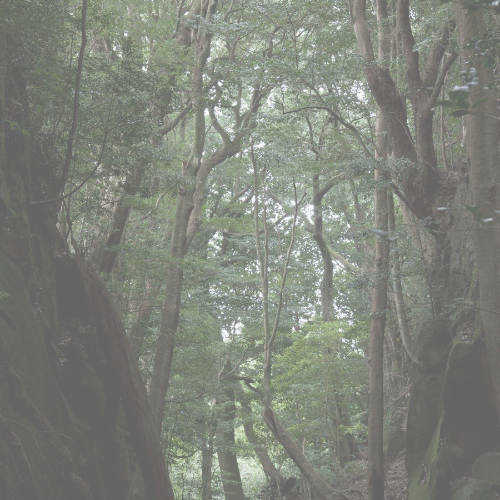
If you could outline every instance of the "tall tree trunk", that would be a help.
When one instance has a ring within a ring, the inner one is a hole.
[[[278,421],[272,406],[272,392],[271,385],[273,345],[277,334],[279,322],[291,253],[295,239],[295,234],[298,211],[298,204],[297,193],[295,188],[295,204],[290,241],[281,274],[281,282],[276,314],[271,328],[269,312],[269,278],[268,274],[269,258],[269,238],[267,222],[267,213],[265,204],[263,204],[263,223],[264,244],[262,244],[260,234],[260,182],[258,168],[252,144],[251,153],[254,175],[254,216],[256,249],[261,281],[261,290],[263,298],[264,361],[262,388],[262,404],[263,408],[262,415],[265,422],[276,439],[283,447],[289,456],[299,468],[321,500],[331,499],[338,500],[344,497],[336,492],[313,467],[304,454],[302,450]]]
[[[400,170],[393,177],[395,191],[424,230],[415,232],[415,245],[423,250],[428,307],[419,323],[416,338],[418,356],[421,366],[411,372],[412,379],[407,426],[407,465],[410,481],[409,498],[448,498],[451,494],[451,481],[464,474],[465,468],[483,452],[492,449],[492,436],[498,439],[498,419],[492,409],[493,401],[488,388],[492,385],[481,367],[481,341],[467,342],[467,333],[474,329],[476,309],[457,301],[466,297],[474,299],[471,254],[465,234],[470,229],[471,221],[463,207],[471,204],[465,172],[458,168],[451,170],[437,168],[432,135],[432,110],[456,54],[445,53],[454,23],[446,20],[439,36],[429,50],[425,67],[422,63],[413,38],[408,0],[396,0],[396,13],[398,33],[407,67],[406,80],[415,122],[416,137],[415,146],[407,123],[406,106],[388,70],[376,63],[366,16],[366,1],[351,0],[351,10],[359,49],[366,62],[364,71],[372,93],[386,120],[394,157],[413,164],[412,168]],[[492,263],[494,251],[490,249],[485,252]],[[490,365],[497,356],[493,344]],[[490,263],[491,277],[496,272]]]
[[[476,210],[474,229],[475,254],[479,277],[479,303],[482,328],[484,333],[489,371],[495,396],[497,415],[500,423],[500,338],[498,325],[500,305],[500,169],[498,165],[500,137],[500,114],[498,106],[498,65],[500,60],[497,48],[493,47],[494,34],[498,32],[498,24],[488,32],[485,17],[493,10],[494,6],[474,8],[462,1],[457,1],[457,16],[462,58],[466,63],[464,69],[468,73],[469,93],[469,113],[466,117],[468,155],[470,162],[470,175],[472,188],[473,204]],[[482,49],[470,47],[479,40],[493,45],[488,48]]]
[[[255,86],[250,101],[250,108],[243,113],[239,113],[232,141],[229,133],[222,128],[212,107],[208,110],[212,124],[221,137],[223,143],[211,154],[205,153],[205,118],[206,104],[203,82],[203,74],[211,49],[212,31],[206,28],[218,8],[218,1],[203,2],[203,15],[207,23],[199,23],[194,39],[196,39],[195,54],[195,62],[192,72],[191,90],[193,103],[195,136],[190,159],[182,164],[182,184],[179,188],[169,256],[165,272],[165,283],[166,295],[162,313],[160,333],[155,356],[153,375],[151,383],[150,397],[155,417],[160,428],[164,412],[164,403],[170,380],[172,362],[179,320],[183,282],[183,274],[182,261],[188,250],[193,238],[197,234],[201,220],[206,193],[206,187],[210,173],[218,165],[235,155],[241,150],[242,140],[253,126],[253,119],[260,106],[262,95],[259,83]]]
[[[6,498],[39,498],[88,500],[97,497],[107,500],[124,497],[127,487],[119,470],[123,464],[120,455],[114,452],[119,448],[116,430],[121,413],[119,402],[127,419],[130,436],[147,483],[149,498],[157,500],[174,499],[164,466],[163,458],[140,376],[128,348],[120,320],[104,287],[88,267],[70,255],[56,228],[55,204],[39,204],[56,188],[57,197],[65,185],[56,176],[56,161],[34,141],[40,131],[34,130],[27,101],[33,73],[25,74],[26,47],[11,29],[5,38],[2,25],[0,88],[1,121],[0,140],[0,286],[3,295],[0,304],[0,376],[4,382],[0,394],[2,410],[0,456],[2,464],[2,495]],[[45,1],[43,6],[54,20],[60,19],[59,3]],[[32,40],[42,39],[45,35],[37,32],[38,26],[30,26]],[[66,164],[62,181],[68,176]]]
[[[128,335],[133,355],[138,360],[140,356],[146,334],[146,326],[150,319],[154,305],[155,299],[160,290],[161,281],[157,280],[153,280],[153,278],[147,277],[145,281],[145,287],[144,294],[140,302],[135,323],[131,327]]]
[[[206,433],[202,438],[201,448],[202,452],[202,473],[201,500],[212,500],[212,473],[214,446],[214,436],[216,432],[216,421],[215,418],[213,423],[209,425]]]
[[[389,262],[388,215],[388,201],[387,174],[383,171],[386,167],[389,151],[389,143],[387,135],[388,123],[384,110],[379,110],[376,122],[376,159],[383,164],[381,169],[375,169],[375,196],[374,200],[375,220],[375,254],[373,287],[371,303],[371,320],[369,354],[369,397],[368,420],[368,461],[369,473],[368,478],[369,500],[383,500],[385,476],[384,471],[383,436],[384,422],[384,338],[386,319]],[[377,10],[378,42],[378,59],[383,68],[388,68],[390,57],[391,34],[389,30],[387,6],[386,0],[378,0],[376,4]]]
[[[383,394],[384,380],[383,366],[384,334],[386,318],[389,254],[387,196],[387,187],[385,183],[385,176],[377,169],[375,176],[376,185],[375,192],[375,225],[377,233],[375,243],[375,272],[372,296],[369,358],[370,362],[369,379],[368,439],[369,481],[369,500],[384,500],[384,467],[383,444],[383,429],[384,413]],[[377,146],[385,157],[385,142],[383,138],[385,131],[383,118],[379,116],[377,120]]]
[[[220,378],[220,384],[216,402],[217,432],[216,430],[217,442],[217,452],[219,464],[221,472],[223,487],[226,500],[244,500],[245,497],[243,492],[240,472],[237,460],[234,425],[236,415],[235,398],[235,392],[232,385],[234,382],[228,379],[224,380],[224,376],[233,370],[230,361],[226,359]]]
[[[333,261],[324,237],[323,228],[322,200],[326,192],[320,191],[319,178],[318,174],[313,177],[313,193],[314,227],[313,236],[317,244],[320,251],[323,264],[323,272],[321,284],[321,316],[323,321],[331,321],[333,317]]]
[[[104,337],[105,346],[118,383],[127,420],[136,449],[143,474],[146,494],[148,498],[157,499],[174,499],[173,490],[165,468],[164,459],[157,430],[154,424],[154,418],[147,400],[146,391],[138,370],[136,360],[132,354],[120,319],[106,290],[89,268],[80,263],[81,280],[88,296],[89,307]]]
[[[192,192],[186,192],[182,190],[178,195],[175,219],[172,231],[170,250],[165,273],[165,299],[162,311],[160,334],[156,348],[153,372],[149,396],[158,428],[161,432],[164,409],[164,404],[169,385],[175,342],[175,336],[178,328],[181,302],[181,296],[183,284],[183,266],[182,261],[187,251],[186,244],[189,219],[193,207]]]
[[[394,305],[401,343],[408,358],[417,365],[421,365],[415,350],[415,342],[411,336],[407,310],[404,299],[404,295],[401,276],[401,265],[399,252],[396,246],[393,253],[391,272],[391,277],[392,289],[394,297]],[[395,222],[394,200],[391,192],[388,192],[388,214],[389,232],[393,234],[396,228]],[[403,362],[400,367],[403,369]]]
[[[128,174],[126,179],[123,193],[117,201],[114,211],[110,230],[104,243],[97,253],[97,268],[104,274],[109,276],[114,268],[119,251],[119,246],[122,242],[123,237],[131,209],[130,202],[130,198],[138,192],[143,175],[145,166],[141,164]]]

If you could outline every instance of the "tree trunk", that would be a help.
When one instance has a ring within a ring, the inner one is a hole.
[[[496,402],[497,415],[500,423],[500,342],[498,313],[500,309],[500,169],[498,165],[500,137],[500,115],[498,105],[498,92],[497,85],[499,56],[494,53],[494,47],[490,48],[497,65],[496,74],[489,50],[482,52],[478,48],[471,50],[470,46],[478,40],[493,42],[495,33],[488,33],[487,24],[484,18],[494,8],[473,8],[462,1],[457,1],[458,29],[463,60],[467,62],[464,70],[469,71],[468,79],[477,85],[469,85],[469,113],[466,117],[467,147],[470,164],[470,173],[473,201],[476,212],[474,231],[475,255],[479,278],[479,300],[480,314],[487,352],[487,360]]]
[[[165,291],[165,299],[162,311],[162,317],[159,337],[156,349],[153,372],[149,396],[153,412],[159,431],[161,432],[164,409],[164,404],[169,385],[173,355],[175,344],[175,336],[178,328],[181,302],[181,296],[183,284],[183,270],[182,261],[187,251],[186,244],[188,223],[192,208],[192,193],[181,191],[178,196],[174,226],[172,232],[171,243],[164,281]]]
[[[243,426],[247,440],[251,444],[258,459],[267,478],[272,491],[280,490],[281,485],[284,485],[285,479],[279,471],[275,467],[264,445],[259,440],[255,432],[253,424],[253,417],[250,403],[247,397],[241,389],[238,392],[238,400],[241,406]]]
[[[289,456],[297,466],[310,484],[315,493],[320,500],[348,500],[345,496],[338,492],[324,480],[322,476],[315,470],[305,456],[301,448],[295,442],[286,430],[282,426],[277,419],[272,409],[266,406],[262,413],[265,422],[276,439],[283,447]]]
[[[115,265],[117,257],[119,253],[119,246],[122,242],[123,237],[131,209],[130,204],[130,197],[134,196],[139,190],[145,167],[141,165],[128,174],[125,182],[124,191],[116,203],[114,211],[110,230],[105,242],[97,253],[96,264],[99,271],[108,276],[110,275]]]
[[[413,370],[407,426],[407,466],[410,479],[409,499],[426,498],[435,499],[448,498],[451,493],[451,482],[465,473],[466,469],[479,454],[490,449],[498,434],[498,425],[494,421],[488,388],[491,384],[484,376],[480,361],[481,342],[467,342],[468,332],[474,329],[475,307],[458,301],[464,297],[474,300],[471,254],[465,234],[469,231],[471,222],[463,207],[471,204],[465,173],[457,164],[453,170],[437,168],[432,137],[432,110],[441,91],[446,74],[454,60],[454,54],[445,56],[452,25],[447,19],[440,35],[430,49],[425,67],[421,64],[412,32],[408,0],[397,0],[396,13],[398,33],[407,67],[406,81],[413,109],[417,139],[415,148],[407,122],[406,106],[388,70],[376,63],[366,16],[366,1],[352,0],[351,9],[359,50],[365,61],[364,71],[372,93],[386,120],[394,158],[403,159],[413,166],[393,173],[394,190],[424,230],[414,231],[416,247],[422,249],[428,301],[427,309],[419,321],[416,339],[417,357],[421,365]]]
[[[369,358],[370,362],[369,379],[368,437],[369,485],[369,500],[384,500],[384,471],[383,438],[384,409],[383,398],[384,377],[383,368],[384,333],[386,320],[389,253],[387,195],[387,187],[385,183],[385,177],[378,169],[375,174],[377,185],[375,189],[375,225],[377,233],[375,243],[375,272],[372,296]],[[377,143],[379,154],[385,157],[386,153],[384,136],[385,132],[384,121],[380,115],[377,119]]]
[[[212,500],[212,470],[214,446],[214,435],[216,431],[216,424],[210,426],[206,435],[202,439],[201,447],[202,451],[202,477],[201,496],[201,500]]]
[[[173,491],[166,471],[158,434],[150,407],[147,400],[146,391],[137,367],[136,360],[131,351],[120,319],[105,288],[87,266],[80,262],[81,280],[88,296],[89,307],[92,312],[92,316],[103,336],[107,355],[117,380],[126,416],[143,474],[146,494],[148,498],[159,499],[163,498],[174,499]]]
[[[313,236],[317,244],[320,251],[323,264],[323,271],[321,285],[321,316],[323,321],[331,321],[333,317],[333,261],[324,238],[323,229],[322,199],[326,192],[320,193],[319,179],[319,175],[313,176],[313,199],[314,221],[314,229]]]
[[[236,415],[235,400],[235,392],[231,380],[224,380],[224,375],[231,371],[231,363],[226,359],[220,380],[219,392],[216,401],[217,431],[216,430],[217,442],[217,452],[219,464],[221,472],[223,487],[226,500],[244,500],[245,498],[243,491],[240,473],[235,448],[236,448],[234,428],[234,423]]]
[[[137,313],[137,317],[135,322],[131,328],[128,336],[130,341],[132,352],[136,360],[139,360],[144,341],[146,334],[146,326],[150,319],[155,299],[160,290],[160,280],[155,280],[153,284],[153,278],[146,278],[144,295],[139,305],[139,309]]]

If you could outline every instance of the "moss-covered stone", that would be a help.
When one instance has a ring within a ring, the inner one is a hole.
[[[498,441],[498,430],[496,424],[495,413],[488,390],[488,382],[481,370],[481,342],[457,341],[451,347],[443,377],[442,392],[438,395],[430,388],[421,387],[423,392],[431,395],[431,401],[437,399],[443,402],[439,407],[439,417],[434,427],[434,433],[426,448],[425,453],[418,463],[414,462],[418,455],[414,455],[410,475],[409,500],[444,500],[455,494],[457,500],[465,499],[474,500],[482,499],[484,495],[490,495],[492,481],[488,486],[478,481],[493,477],[500,478],[500,454],[496,453],[481,454],[493,448]],[[452,481],[464,476],[476,458],[474,466],[474,481],[466,482],[452,493],[450,485]],[[416,401],[425,406],[425,398],[417,390],[416,395],[421,397]],[[420,428],[428,430],[424,425],[431,425],[432,419],[419,423]],[[412,428],[412,439],[418,439],[418,433]],[[414,408],[412,418],[418,417],[418,413]],[[429,380],[428,376],[422,376],[422,380]],[[496,498],[488,496],[483,499]]]
[[[471,471],[471,476],[477,479],[488,481],[497,485],[500,485],[500,452],[489,452],[479,456],[472,466]]]
[[[498,500],[500,497],[500,489],[492,483],[490,482],[474,478],[463,478],[454,485],[451,500]]]

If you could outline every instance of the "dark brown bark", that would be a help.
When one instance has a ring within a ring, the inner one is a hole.
[[[235,449],[236,448],[234,426],[236,416],[235,397],[235,392],[233,386],[235,382],[229,379],[224,379],[224,375],[232,371],[232,366],[230,361],[226,359],[220,378],[218,394],[216,400],[217,432],[216,430],[217,442],[217,453],[224,491],[226,500],[244,500],[245,497],[243,492],[240,472]]]
[[[117,202],[114,211],[110,230],[105,242],[98,252],[96,265],[100,272],[106,275],[110,275],[115,265],[116,260],[119,253],[119,245],[121,244],[128,219],[131,211],[130,198],[138,192],[144,171],[144,166],[141,165],[127,175],[123,193]]]

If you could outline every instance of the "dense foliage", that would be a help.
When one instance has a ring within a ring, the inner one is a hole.
[[[443,2],[396,0],[330,2],[325,0],[177,1],[149,0],[17,1],[0,2],[1,222],[0,345],[0,425],[7,439],[0,446],[0,497],[14,500],[42,498],[128,499],[165,498],[359,498],[381,499],[388,499],[496,498],[500,458],[500,348],[497,321],[499,306],[498,157],[498,2],[465,0]]]

